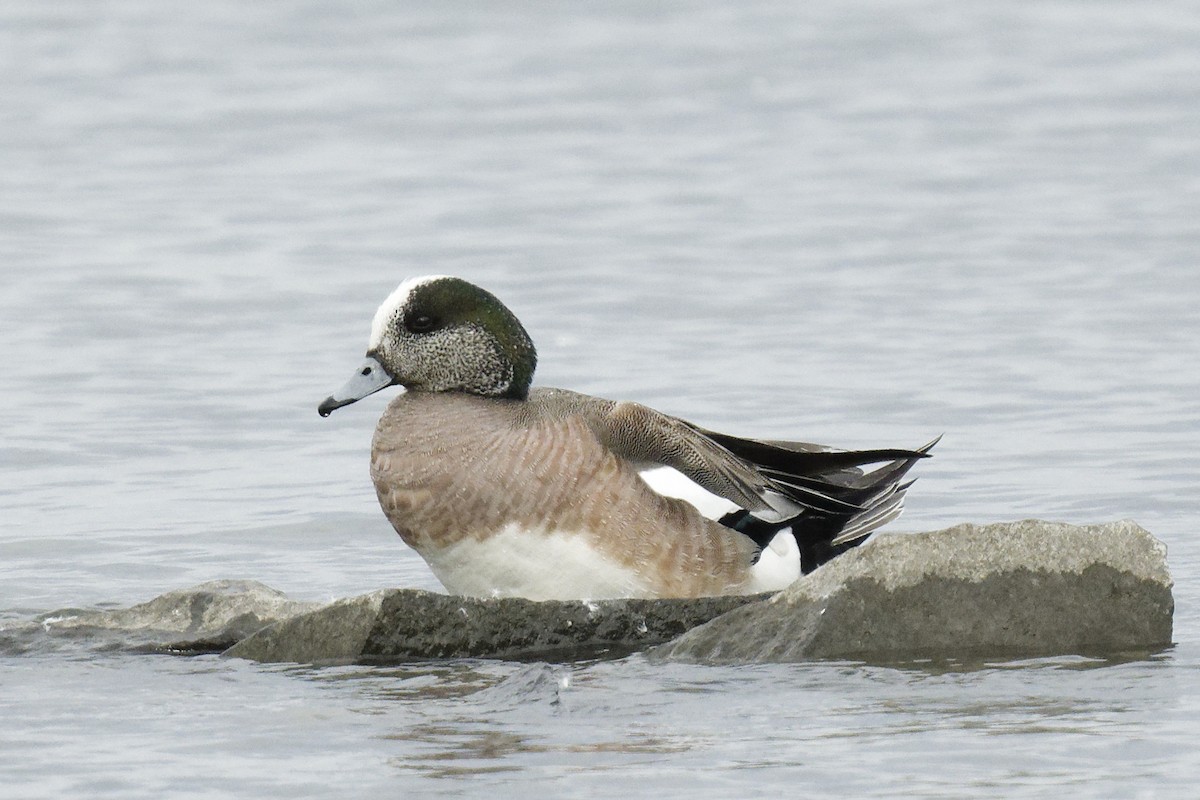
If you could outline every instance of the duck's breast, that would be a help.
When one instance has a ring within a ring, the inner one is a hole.
[[[580,416],[526,419],[517,403],[453,395],[412,394],[395,399],[379,423],[373,447],[372,474],[382,507],[400,536],[423,556],[450,592],[480,596],[516,595],[540,599],[677,596],[736,593],[751,590],[754,547],[749,540],[703,518],[690,504],[656,494],[639,476],[636,468],[603,447]]]

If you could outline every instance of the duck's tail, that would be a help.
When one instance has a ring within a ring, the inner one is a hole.
[[[906,492],[913,481],[903,481],[905,475],[917,461],[927,457],[941,436],[915,450],[890,450],[839,451],[805,443],[753,440],[706,432],[734,454],[752,463],[770,479],[779,492],[800,507],[799,513],[784,520],[764,520],[746,511],[733,512],[721,519],[722,524],[742,532],[764,548],[782,528],[790,527],[800,550],[802,572],[807,573],[865,540],[875,530],[901,515]],[[861,466],[887,462],[868,473]]]

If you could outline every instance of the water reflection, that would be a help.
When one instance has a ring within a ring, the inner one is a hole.
[[[624,733],[617,738],[604,738],[604,726],[566,730],[561,727],[539,734],[517,732],[510,727],[463,718],[456,724],[441,723],[414,726],[401,732],[383,735],[382,739],[402,742],[410,753],[390,760],[394,767],[417,771],[428,777],[445,778],[524,770],[538,764],[554,769],[569,770],[586,768],[590,770],[616,768],[627,756],[650,756],[683,753],[693,746],[682,739],[637,732]],[[564,734],[581,736],[582,740],[561,741]]]
[[[293,674],[319,684],[352,684],[356,695],[365,698],[374,704],[451,700],[469,697],[503,681],[505,668],[502,662],[482,662],[455,660],[382,667],[356,664],[328,667],[304,665],[288,668]]]

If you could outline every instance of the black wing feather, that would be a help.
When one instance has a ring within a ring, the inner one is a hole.
[[[900,515],[905,494],[912,482],[902,483],[902,479],[917,461],[927,457],[940,437],[917,449],[836,450],[806,443],[756,440],[702,431],[733,454],[753,465],[771,481],[772,486],[803,509],[797,516],[781,522],[766,522],[745,511],[733,513],[722,519],[722,523],[749,536],[764,548],[782,528],[790,527],[800,549],[803,572],[808,572],[865,540],[872,532]],[[860,467],[882,462],[884,466],[866,472]]]

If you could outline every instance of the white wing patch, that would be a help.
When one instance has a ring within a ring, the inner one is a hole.
[[[739,506],[727,499],[711,493],[674,468],[665,466],[657,466],[639,472],[640,477],[653,490],[661,495],[683,500],[697,508],[704,517],[717,521],[725,514],[737,510]]]
[[[639,472],[640,477],[658,494],[683,500],[694,506],[707,518],[715,520],[742,507],[733,502],[710,492],[672,467],[657,465]],[[760,495],[773,509],[753,512],[754,517],[773,523],[796,516],[803,509],[780,493],[769,490]]]

